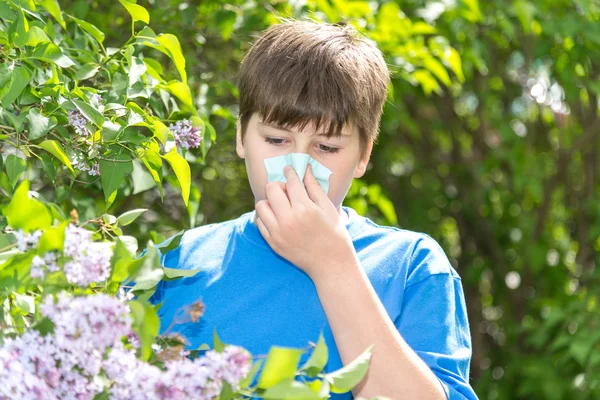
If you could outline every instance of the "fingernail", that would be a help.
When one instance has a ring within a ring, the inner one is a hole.
[[[288,165],[287,164],[284,168],[284,173],[287,174],[291,172],[291,169],[292,167]]]

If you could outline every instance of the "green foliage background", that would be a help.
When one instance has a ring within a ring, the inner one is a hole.
[[[345,203],[381,223],[429,233],[439,240],[463,280],[473,340],[472,383],[481,399],[600,399],[600,353],[599,272],[595,265],[600,261],[600,102],[600,4],[597,0],[487,1],[468,0],[375,2],[336,0],[193,2],[155,0],[138,2],[149,10],[153,29],[177,35],[181,44],[195,107],[209,118],[218,135],[205,159],[190,163],[193,184],[187,208],[179,191],[165,184],[163,202],[157,188],[142,187],[135,180],[122,187],[108,212],[115,215],[137,208],[150,208],[128,231],[144,243],[153,229],[166,236],[185,228],[234,218],[254,207],[243,164],[234,153],[234,141],[237,92],[234,85],[237,66],[257,33],[277,21],[277,16],[306,17],[329,21],[349,20],[378,43],[394,73],[379,138],[366,176],[354,184]],[[63,10],[106,31],[105,47],[120,47],[131,33],[131,19],[118,1],[61,1]],[[105,213],[103,192],[80,185],[58,191],[59,200],[79,209],[82,220]],[[37,191],[52,190],[52,184],[41,179]],[[165,55],[163,67],[177,75],[174,66]],[[164,178],[176,186],[174,176]]]

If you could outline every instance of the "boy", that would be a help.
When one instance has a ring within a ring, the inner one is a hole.
[[[190,349],[211,341],[214,327],[224,342],[243,346],[255,355],[266,354],[272,345],[303,348],[323,332],[330,353],[327,371],[334,371],[354,359],[370,345],[374,345],[368,376],[350,393],[331,397],[338,400],[382,395],[395,399],[476,399],[467,379],[471,352],[468,324],[460,279],[435,241],[426,235],[377,225],[341,204],[353,180],[364,174],[377,133],[390,75],[379,49],[348,26],[289,21],[269,28],[256,42],[243,60],[238,79],[240,98],[236,151],[246,164],[249,181],[256,200],[255,210],[231,221],[200,227],[186,232],[178,248],[162,256],[166,267],[203,270],[191,278],[161,282],[153,299],[163,304],[159,312],[162,328],[171,326],[188,340]],[[330,171],[327,194],[315,178],[310,165],[302,179],[289,165],[283,170],[288,183],[268,182],[264,160],[292,153],[307,155]],[[207,307],[201,321],[175,324],[178,310],[201,299]]]

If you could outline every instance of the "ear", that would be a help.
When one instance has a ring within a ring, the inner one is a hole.
[[[236,151],[239,157],[243,159],[245,159],[245,148],[243,142],[243,138],[242,134],[241,123],[239,119],[238,118],[236,125]]]
[[[356,168],[354,176],[356,178],[361,178],[364,174],[366,170],[370,157],[372,150],[373,144],[373,140],[369,139],[367,143],[367,147],[365,150],[364,155],[359,161]]]

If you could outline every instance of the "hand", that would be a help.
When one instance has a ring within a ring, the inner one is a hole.
[[[355,254],[352,242],[338,211],[316,180],[309,164],[304,179],[304,187],[294,169],[287,165],[284,170],[287,181],[285,185],[279,182],[271,182],[266,185],[266,200],[259,201],[256,205],[257,218],[256,223],[262,235],[275,252],[306,272],[314,280],[324,275],[340,272],[344,265],[354,260]]]

